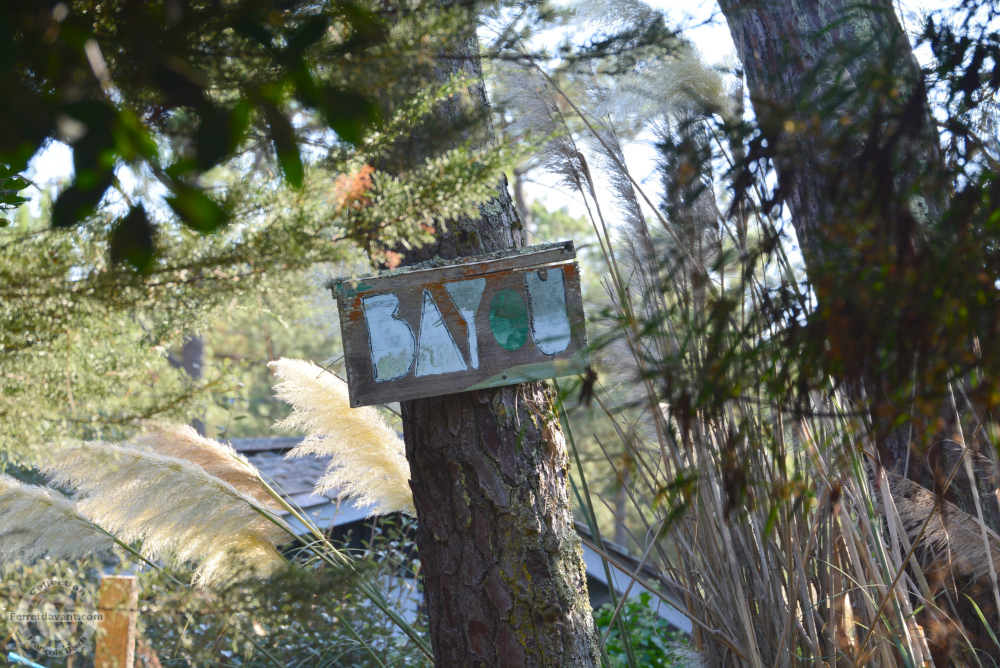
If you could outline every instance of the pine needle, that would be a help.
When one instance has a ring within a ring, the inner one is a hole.
[[[379,514],[398,512],[416,515],[409,483],[410,471],[403,442],[373,407],[350,408],[346,383],[311,362],[300,360],[281,359],[270,364],[282,382],[275,387],[276,395],[293,406],[293,413],[277,426],[305,430],[309,435],[288,456],[320,455],[333,457],[325,475],[318,481],[315,492],[319,494],[334,489],[353,499],[359,507],[373,506],[373,512]]]

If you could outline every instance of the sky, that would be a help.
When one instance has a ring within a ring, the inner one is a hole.
[[[715,0],[646,0],[649,5],[664,12],[669,25],[678,27],[693,44],[705,62],[712,66],[728,69],[738,60],[734,43],[727,24]],[[625,162],[648,196],[655,202],[661,190],[655,167],[657,158],[649,133],[624,147]],[[581,199],[556,186],[557,178],[533,173],[532,178],[538,184],[528,183],[525,189],[529,200],[537,199],[552,210],[565,207],[573,216],[586,217],[587,211]],[[912,33],[922,23],[921,18],[926,12],[954,6],[956,0],[896,0],[897,11],[901,17],[905,29]],[[799,256],[797,242],[790,224],[783,228],[789,236],[788,252],[795,257]],[[601,203],[612,211],[604,210],[614,225],[614,212],[608,201]],[[917,58],[924,64],[930,55],[926,51],[917,51]],[[644,202],[640,202],[648,217],[652,214]],[[531,244],[550,240],[538,238],[529,240]],[[748,102],[745,113],[752,115],[752,109]],[[594,178],[600,182],[600,175]]]

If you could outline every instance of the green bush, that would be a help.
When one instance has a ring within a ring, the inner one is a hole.
[[[647,668],[670,668],[681,665],[678,660],[678,653],[687,643],[684,635],[672,629],[666,621],[657,615],[650,604],[651,595],[643,591],[638,600],[632,597],[626,601],[619,616],[624,620],[636,666]],[[619,624],[615,621],[605,645],[606,652],[613,668],[629,666],[627,652],[619,631]],[[602,637],[606,634],[612,622],[614,607],[608,603],[594,611],[595,623]]]

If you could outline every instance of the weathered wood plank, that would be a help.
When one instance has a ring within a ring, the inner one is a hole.
[[[419,398],[582,373],[590,365],[578,268],[572,241],[500,254],[486,258],[472,258],[455,264],[342,281],[334,285],[341,321],[351,405],[360,406]]]
[[[415,282],[455,280],[497,272],[575,259],[576,255],[572,241],[540,245],[483,256],[459,259],[440,266],[409,268],[392,272],[384,272],[380,275],[340,279],[334,282],[334,296],[338,297],[340,293],[352,290],[366,291],[371,281],[377,281],[380,289],[390,290],[399,287],[411,285]]]
[[[138,585],[135,576],[106,576],[102,579],[98,607],[103,618],[99,624],[96,642],[94,664],[96,668],[132,668],[134,663],[134,654],[138,592]]]

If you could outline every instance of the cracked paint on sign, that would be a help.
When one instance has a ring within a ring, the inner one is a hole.
[[[396,317],[399,307],[399,300],[394,294],[388,293],[366,297],[361,300],[365,319],[369,334],[369,345],[375,378],[376,382],[384,382],[400,378],[407,374],[414,361],[416,340],[409,325]]]
[[[438,307],[429,291],[424,290],[415,376],[420,377],[467,370],[467,367]]]

